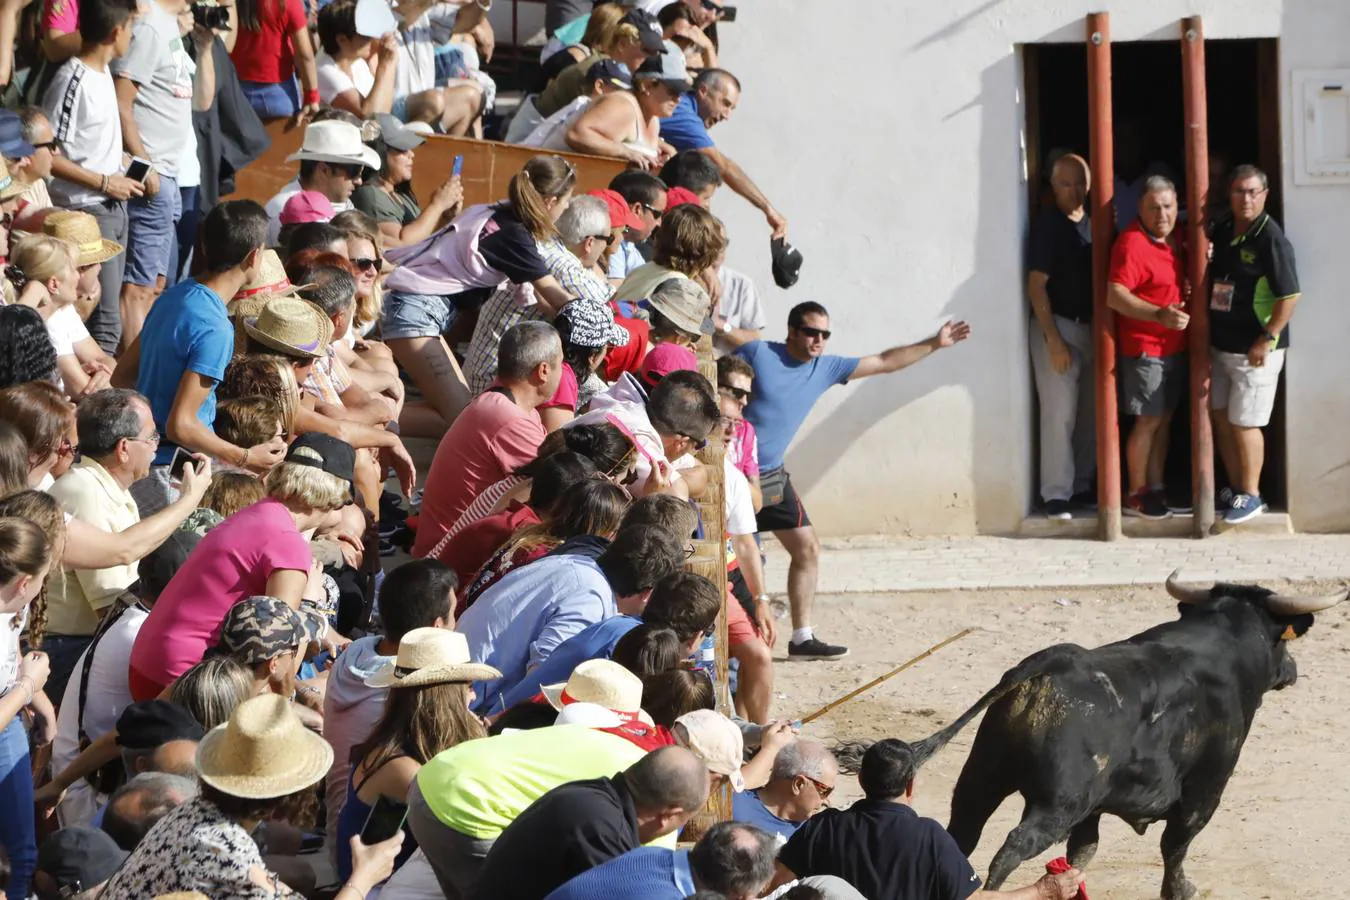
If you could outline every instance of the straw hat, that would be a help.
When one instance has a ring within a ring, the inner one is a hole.
[[[278,352],[293,356],[317,359],[325,355],[333,329],[333,322],[312,303],[293,297],[270,298],[257,317],[243,317],[243,329],[249,337]]]
[[[560,711],[570,704],[581,702],[597,704],[613,711],[626,721],[650,721],[641,707],[643,685],[640,678],[619,664],[607,659],[591,659],[578,664],[566,683],[541,686],[541,691],[551,706]]]
[[[231,299],[237,301],[264,294],[283,296],[291,296],[304,287],[291,285],[283,264],[275,250],[265,249],[257,272]]]
[[[285,698],[270,693],[246,700],[237,707],[227,722],[211,730],[198,745],[196,766],[201,782],[232,796],[247,799],[265,799],[285,797],[315,784],[326,775],[333,762],[334,750],[324,739],[306,729]]]
[[[471,661],[467,640],[463,634],[433,627],[424,627],[411,630],[405,634],[399,644],[399,651],[395,661],[382,667],[366,679],[367,686],[377,688],[406,688],[453,682],[470,682],[500,679],[503,674],[494,667]]]
[[[71,210],[57,210],[47,215],[43,221],[43,230],[47,235],[62,239],[77,246],[79,254],[77,266],[83,267],[105,262],[124,252],[124,246],[102,236],[97,219],[87,212]]]

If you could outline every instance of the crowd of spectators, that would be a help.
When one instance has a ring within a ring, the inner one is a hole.
[[[719,65],[714,26],[726,14],[717,0],[593,4],[553,24],[540,79],[504,130],[534,147],[611,156],[629,165],[603,189],[581,192],[575,163],[561,155],[537,155],[511,177],[505,198],[467,206],[458,171],[421,198],[412,191],[416,154],[430,133],[481,136],[496,103],[487,2],[269,0],[189,5],[180,0],[33,0],[34,42],[0,48],[0,81],[13,81],[0,122],[0,742],[0,889],[18,898],[305,897],[557,898],[894,896],[898,882],[945,884],[943,897],[967,897],[979,884],[934,823],[909,811],[913,774],[901,755],[864,763],[863,787],[875,810],[843,822],[822,814],[839,773],[830,751],[773,717],[775,620],[756,537],[772,530],[792,553],[790,656],[830,660],[848,652],[811,631],[815,536],[782,468],[782,454],[818,396],[832,384],[899,369],[966,337],[965,323],[949,323],[929,341],[858,359],[824,356],[829,314],[809,300],[786,312],[786,342],[762,340],[769,318],[751,277],[725,265],[729,234],[709,206],[723,184],[759,207],[771,230],[774,281],[790,288],[802,264],[782,215],[708,133],[736,109],[741,84]],[[270,198],[231,199],[234,175],[268,146],[262,123],[286,117],[303,128],[292,180]],[[902,861],[862,860],[830,836],[843,827],[912,841]],[[712,796],[726,791],[735,821],[687,829]],[[432,438],[435,453],[421,478],[405,439]],[[1040,882],[1033,896],[1068,897],[1074,875]],[[714,633],[725,609],[729,660],[718,661]],[[733,695],[715,676],[725,661],[735,670]]]

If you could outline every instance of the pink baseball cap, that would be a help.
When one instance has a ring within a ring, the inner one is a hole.
[[[671,343],[659,343],[648,353],[639,370],[639,376],[646,385],[653,386],[671,372],[688,370],[689,371],[698,371],[698,360],[694,353],[686,347]]]
[[[289,198],[282,210],[278,221],[283,225],[317,222],[327,222],[336,216],[336,211],[327,197],[318,191],[303,191]]]

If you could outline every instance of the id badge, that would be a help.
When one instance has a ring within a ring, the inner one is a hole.
[[[1212,285],[1210,305],[1210,310],[1225,312],[1231,312],[1232,306],[1234,287],[1232,283],[1220,280],[1216,280]]]

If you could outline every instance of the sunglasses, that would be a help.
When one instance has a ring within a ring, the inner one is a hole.
[[[832,335],[832,331],[828,329],[823,329],[807,326],[796,326],[796,330],[809,338],[822,338],[826,340],[830,339]]]
[[[61,143],[55,138],[49,141],[31,144],[35,150],[47,149],[55,153],[61,151]]]
[[[688,435],[680,435],[689,440],[695,452],[704,450],[708,443],[708,438],[697,439]]]
[[[354,164],[331,164],[334,170],[341,172],[351,179],[355,180],[362,177],[368,168],[358,162]]]
[[[611,246],[615,240],[615,236],[612,232],[608,232],[604,234],[591,235],[593,236],[589,236],[596,240],[603,241],[607,246]]]
[[[815,787],[819,794],[822,800],[827,800],[834,791],[834,786],[828,786],[813,778],[803,775],[803,777]]]
[[[659,210],[649,204],[639,201],[639,205],[648,211],[657,222],[661,221],[665,210]]]
[[[724,384],[719,384],[718,389],[738,401],[745,401],[749,399],[752,393],[750,390],[737,388]]]
[[[376,257],[377,258],[360,257],[349,260],[353,265],[362,271],[377,270],[383,262],[382,258]]]

